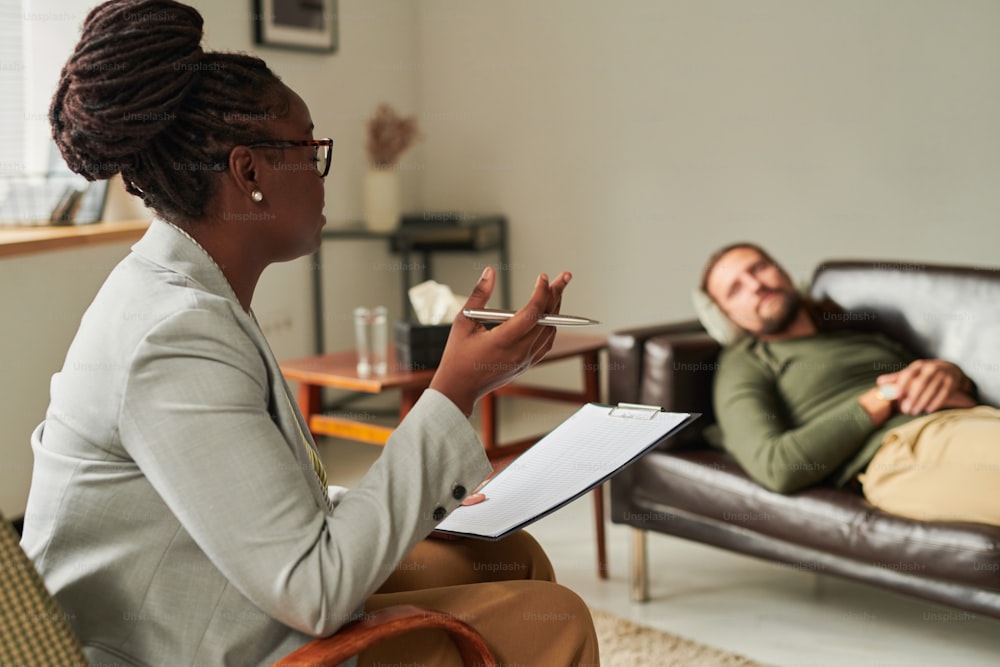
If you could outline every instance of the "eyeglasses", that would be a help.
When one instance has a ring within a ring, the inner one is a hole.
[[[329,138],[321,138],[323,139],[305,140],[277,140],[257,142],[245,145],[249,148],[259,147],[264,148],[283,148],[301,146],[309,146],[314,147],[314,155],[313,160],[317,171],[321,177],[325,177],[328,173],[331,165],[331,160],[333,140]]]

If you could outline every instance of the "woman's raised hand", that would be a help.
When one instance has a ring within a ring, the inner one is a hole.
[[[555,327],[537,324],[537,320],[546,313],[559,313],[563,291],[572,277],[568,272],[561,272],[551,283],[545,273],[538,276],[530,300],[510,319],[490,329],[460,313],[456,316],[439,366],[429,386],[453,401],[465,415],[470,415],[475,404],[483,395],[507,383],[540,360],[550,350],[555,334]],[[494,288],[496,277],[493,267],[487,267],[465,304],[465,308],[485,308]]]

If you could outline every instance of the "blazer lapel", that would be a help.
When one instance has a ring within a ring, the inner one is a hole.
[[[318,452],[308,427],[300,411],[294,405],[295,399],[286,382],[278,364],[261,330],[254,319],[248,316],[246,320],[250,325],[246,331],[260,351],[268,372],[270,391],[269,409],[271,413],[296,457],[300,468],[313,489],[318,505],[323,508],[330,509],[327,490],[323,488],[315,471],[307,448],[312,448]]]

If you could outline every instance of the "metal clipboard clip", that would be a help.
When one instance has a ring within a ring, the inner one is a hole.
[[[609,415],[614,417],[647,420],[651,420],[663,409],[659,406],[618,402],[619,403],[609,411]]]

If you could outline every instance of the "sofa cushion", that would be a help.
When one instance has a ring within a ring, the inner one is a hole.
[[[829,487],[819,487],[788,495],[769,492],[748,478],[728,454],[709,450],[684,450],[668,452],[653,452],[636,463],[632,480],[634,496],[641,502],[661,507],[673,508],[702,517],[734,524],[758,533],[888,569],[968,584],[990,590],[1000,590],[1000,527],[972,523],[915,521],[885,513],[873,507],[859,494]]]

